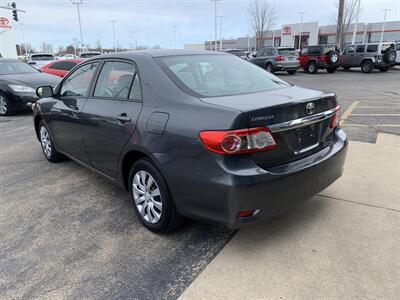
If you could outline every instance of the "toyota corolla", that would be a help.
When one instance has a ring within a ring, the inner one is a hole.
[[[49,161],[54,162],[69,158],[104,176],[129,191],[133,207],[139,220],[150,230],[161,232],[170,231],[177,227],[185,217],[203,220],[235,228],[269,218],[312,197],[330,185],[342,175],[348,141],[346,135],[339,126],[339,107],[335,94],[293,86],[260,68],[232,55],[203,51],[154,50],[96,56],[84,62],[72,70],[55,89],[44,86],[36,90],[41,99],[34,104],[34,125],[45,156]]]

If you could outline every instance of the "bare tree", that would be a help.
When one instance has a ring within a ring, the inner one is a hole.
[[[345,0],[343,12],[343,18],[340,33],[340,37],[337,38],[341,47],[345,44],[345,37],[349,30],[351,24],[355,21],[357,12],[357,4],[359,0]],[[340,26],[338,18],[336,18],[335,22],[339,28],[339,26]],[[339,10],[339,6],[337,3],[337,7]]]
[[[276,20],[277,10],[276,4],[265,0],[253,0],[249,5],[248,10],[250,21],[250,26],[253,31],[256,38],[256,49],[259,49],[263,47],[263,39],[265,32],[270,30],[275,20]]]
[[[41,52],[46,53],[53,53],[53,51],[54,49],[52,44],[45,41],[44,41],[42,42],[41,43],[41,47],[40,45]]]

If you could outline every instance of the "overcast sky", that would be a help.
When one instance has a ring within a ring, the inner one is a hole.
[[[129,47],[131,40],[131,35],[130,31],[134,31],[133,38],[139,45],[152,44],[158,44],[164,48],[171,48],[174,44],[174,25],[176,25],[177,37],[177,46],[182,48],[184,43],[198,43],[213,37],[214,27],[214,6],[211,0],[83,0],[81,7],[81,13],[84,42],[94,46],[99,37],[104,47],[113,47],[112,25],[108,20],[117,20],[116,27],[117,40],[122,47]],[[76,6],[71,4],[71,0],[16,0],[18,8],[28,11],[20,14],[20,21],[24,23],[25,40],[39,50],[41,41],[47,41],[55,46],[72,44],[74,38],[79,38],[79,33]],[[335,5],[339,0],[275,0],[278,11],[276,29],[283,24],[299,22],[300,18],[297,12],[302,11],[306,12],[303,21],[319,21],[321,25],[332,24],[337,13]],[[220,0],[218,4],[219,15],[226,16],[223,20],[223,37],[227,38],[247,35],[249,28],[249,20],[247,10],[250,0]],[[382,8],[389,8],[388,20],[400,20],[400,0],[362,0],[362,7],[360,22],[378,22],[383,20],[383,13]],[[0,9],[0,16],[6,16],[11,20],[11,12]],[[8,1],[0,0],[0,5],[6,5]]]

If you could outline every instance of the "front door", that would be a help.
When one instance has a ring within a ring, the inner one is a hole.
[[[55,99],[55,103],[50,112],[51,117],[48,125],[52,133],[56,148],[61,151],[75,158],[87,163],[88,159],[83,143],[80,124],[80,115],[82,110],[85,105],[92,80],[99,62],[92,62],[83,65],[68,76],[62,85]]]
[[[341,57],[341,65],[346,66],[353,66],[354,56],[354,52],[355,50],[353,45],[349,45],[345,50],[342,56]]]
[[[117,177],[119,157],[124,147],[134,132],[136,125],[142,106],[142,98],[141,87],[136,65],[130,61],[118,60],[110,60],[104,62],[101,68],[96,85],[87,101],[82,114],[82,133],[85,146],[92,166],[98,170],[112,177]]]

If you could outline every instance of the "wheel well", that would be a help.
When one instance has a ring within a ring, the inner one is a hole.
[[[40,116],[36,116],[34,120],[34,125],[37,138],[39,139],[39,134],[38,130],[39,124],[42,119]]]
[[[124,186],[128,191],[128,183],[130,170],[133,164],[140,159],[145,158],[149,158],[148,157],[145,153],[138,151],[129,151],[124,157],[122,163],[122,176],[123,178]]]
[[[371,63],[373,63],[373,60],[370,58],[366,58],[362,60],[361,63],[361,64],[367,61]]]

